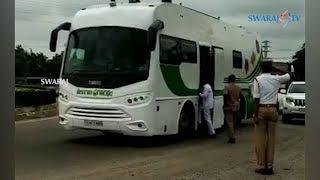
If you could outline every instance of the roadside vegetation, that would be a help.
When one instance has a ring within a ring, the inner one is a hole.
[[[29,51],[25,49],[19,44],[15,49],[15,68],[16,72],[15,87],[15,91],[16,107],[28,107],[32,106],[35,107],[55,103],[56,99],[56,87],[41,86],[41,78],[58,78],[59,75],[63,52],[55,55],[51,59],[42,53],[35,53],[30,49]]]

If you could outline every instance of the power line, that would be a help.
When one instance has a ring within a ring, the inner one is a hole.
[[[263,58],[267,58],[266,59],[268,58],[268,53],[271,52],[269,49],[271,46],[269,45],[270,41],[266,40],[261,43],[263,43],[262,50],[263,54]]]

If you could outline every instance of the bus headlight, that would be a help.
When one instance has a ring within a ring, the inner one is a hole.
[[[67,100],[68,102],[68,98],[67,94],[65,94],[61,92],[59,92],[59,96],[61,100],[66,102]]]
[[[125,98],[125,103],[128,105],[133,105],[142,104],[148,102],[151,98],[152,97],[151,93],[145,93],[141,94],[137,94],[129,96]]]

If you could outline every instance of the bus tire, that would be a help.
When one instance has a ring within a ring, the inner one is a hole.
[[[181,112],[179,117],[178,128],[178,135],[181,137],[192,137],[195,133],[195,111],[193,106],[192,103],[188,103],[188,101],[183,108]]]

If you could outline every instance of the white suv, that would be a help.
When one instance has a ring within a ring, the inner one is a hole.
[[[292,82],[288,88],[288,90],[284,96],[283,101],[282,119],[284,123],[287,123],[292,120],[292,118],[296,117],[299,118],[304,118],[305,116],[305,82]]]
[[[282,84],[279,90],[278,95],[278,105],[277,103],[278,107],[278,111],[281,115],[283,111],[283,106],[286,95],[287,84],[286,86],[286,84]]]

